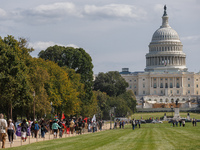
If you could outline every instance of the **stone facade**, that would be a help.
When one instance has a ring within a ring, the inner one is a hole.
[[[129,72],[128,68],[123,68],[120,73],[129,84],[128,90],[132,90],[136,96],[138,101],[138,104],[144,107],[153,107],[153,104],[163,103],[164,104],[174,103],[177,101],[182,104],[183,107],[190,107],[184,103],[189,103],[193,100],[198,100],[198,96],[200,95],[200,73],[188,72],[186,65],[186,55],[183,51],[183,46],[176,31],[169,26],[168,21],[168,17],[166,11],[166,9],[162,17],[162,24],[158,30],[156,30],[149,45],[149,53],[146,54],[146,67],[144,72]]]

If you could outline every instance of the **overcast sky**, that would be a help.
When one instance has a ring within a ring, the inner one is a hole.
[[[129,68],[130,72],[139,71],[143,71],[146,63],[145,54],[148,53],[148,46],[151,40],[153,34],[160,26],[162,21],[161,18],[163,14],[163,6],[167,4],[167,13],[169,17],[169,25],[178,32],[183,45],[183,50],[186,55],[186,61],[189,71],[197,72],[200,71],[199,59],[200,57],[200,0],[115,0],[32,0],[1,0],[0,11],[0,36],[4,37],[8,35],[12,35],[16,38],[21,37],[28,39],[30,47],[32,47],[36,50],[30,54],[34,57],[37,57],[38,53],[50,46],[56,45],[80,47],[86,50],[92,58],[94,66],[94,73],[113,71],[121,71],[122,68]]]

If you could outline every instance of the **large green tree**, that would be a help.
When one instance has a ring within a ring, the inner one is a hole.
[[[8,36],[4,38],[5,39],[0,38],[0,104],[2,109],[7,109],[7,116],[11,118],[12,118],[12,112],[13,108],[23,108],[20,110],[26,110],[27,105],[32,99],[31,89],[28,78],[28,70],[26,64],[26,59],[31,58],[29,54],[29,52],[33,50],[26,47],[26,40],[22,39],[17,40],[12,36]]]
[[[103,73],[99,73],[94,82],[94,90],[96,91],[101,90],[99,91],[107,93],[107,95],[112,96],[117,96],[121,94],[126,92],[126,88],[128,87],[128,83],[125,80],[119,73],[120,72],[114,71],[109,71],[111,72]]]
[[[56,46],[49,47],[45,50],[43,50],[39,53],[39,57],[44,59],[46,60],[50,60],[56,62],[59,66],[63,67],[65,66],[71,69],[74,69],[76,73],[80,74],[81,76],[81,80],[80,80],[84,85],[85,95],[81,97],[82,103],[84,105],[90,105],[88,104],[92,103],[92,98],[93,74],[93,70],[92,72],[93,67],[92,60],[89,54],[85,52],[85,50],[81,48],[66,47],[60,46],[54,45]]]

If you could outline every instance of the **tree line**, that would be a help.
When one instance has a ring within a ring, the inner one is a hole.
[[[117,111],[117,115],[121,116],[126,115],[127,112],[132,113],[134,112],[136,103],[134,95],[131,91],[125,91],[128,85],[124,79],[120,76],[118,72],[99,73],[94,82],[92,58],[90,56],[84,49],[80,48],[67,47],[55,45],[49,47],[45,50],[43,50],[38,54],[39,58],[33,58],[30,54],[34,49],[28,47],[28,43],[26,39],[21,38],[17,39],[10,35],[3,38],[0,37],[0,109],[5,113],[8,118],[13,118],[15,121],[19,116],[23,116],[33,119],[34,111],[38,118],[43,117],[52,113],[55,114],[63,113],[68,116],[74,116],[78,115],[87,116],[91,116],[97,113],[101,118],[105,118],[110,115],[108,114],[111,107],[115,106]]]

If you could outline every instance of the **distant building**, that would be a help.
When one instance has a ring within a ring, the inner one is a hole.
[[[162,18],[162,24],[159,29],[154,32],[152,39],[149,45],[149,53],[146,54],[146,67],[144,72],[129,72],[129,68],[123,68],[121,74],[129,84],[127,90],[131,90],[135,93],[138,103],[138,107],[147,108],[153,108],[164,107],[169,108],[177,102],[178,102],[180,106],[185,108],[190,107],[196,107],[200,93],[200,73],[188,72],[186,65],[186,55],[183,51],[183,46],[176,31],[169,26],[168,19],[169,18],[166,11],[166,6]]]

